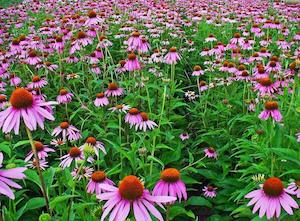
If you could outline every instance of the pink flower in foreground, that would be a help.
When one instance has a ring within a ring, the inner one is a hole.
[[[130,124],[130,128],[131,127],[134,125],[136,125],[142,122],[142,117],[138,109],[136,108],[130,108],[128,112],[125,117],[125,122]]]
[[[109,100],[108,99],[102,91],[100,94],[99,92],[96,96],[96,99],[94,101],[94,105],[97,107],[101,107],[105,106],[109,104]]]
[[[107,178],[106,174],[102,171],[95,171],[91,176],[91,178],[88,184],[87,185],[87,192],[90,193],[95,193],[97,195],[101,194],[103,192],[107,192],[100,187],[100,183],[101,184],[115,185],[114,182]]]
[[[278,109],[278,103],[275,101],[267,101],[265,104],[265,110],[260,113],[259,118],[263,120],[267,120],[270,116],[271,117],[277,122],[278,122],[282,120],[282,116],[279,110]]]
[[[215,158],[216,160],[217,156],[217,153],[213,147],[209,147],[205,149],[204,148],[205,155],[206,157],[211,158]]]
[[[36,77],[35,75],[32,79],[32,80],[33,81],[26,86],[30,89],[41,88],[45,87],[48,83],[44,78],[40,78],[40,77],[36,75]]]
[[[212,186],[208,185],[209,186],[206,186],[201,190],[205,193],[203,193],[205,197],[213,198],[216,197],[217,194],[216,191],[217,188],[216,188]]]
[[[147,113],[143,112],[140,113],[140,114],[142,118],[142,121],[141,122],[136,124],[135,127],[136,130],[141,130],[146,131],[147,129],[151,130],[158,125],[153,121],[149,120]]]
[[[138,31],[134,31],[136,32],[133,32],[131,36],[129,38],[127,42],[128,46],[128,49],[131,50],[137,50],[141,47],[142,43],[142,39],[139,32]]]
[[[55,119],[48,110],[50,106],[56,104],[56,102],[45,102],[41,100],[35,99],[30,92],[23,88],[16,88],[12,93],[9,101],[10,101],[11,106],[4,110],[0,112],[0,127],[4,133],[8,133],[14,129],[14,133],[17,134],[19,133],[21,118],[23,120],[27,128],[28,128],[32,131],[37,129],[37,125],[42,129],[44,129],[44,122],[45,118],[52,121]]]
[[[67,167],[70,167],[72,162],[78,160],[83,160],[84,158],[83,152],[77,147],[73,147],[69,150],[68,154],[65,155],[60,158],[63,161],[58,165],[64,169]]]
[[[124,67],[127,71],[131,71],[140,70],[141,68],[141,66],[135,54],[133,53],[132,53],[128,55],[128,59],[125,64]]]
[[[2,170],[0,170],[0,196],[1,194],[5,195],[11,199],[14,200],[15,198],[13,191],[12,192],[11,187],[19,189],[23,188],[18,184],[11,180],[12,179],[24,179],[26,176],[22,173],[28,168],[22,167],[18,168],[17,168]],[[3,157],[3,155],[0,151],[0,168],[2,167]]]
[[[58,96],[57,95],[57,99],[56,99],[59,104],[63,104],[70,103],[72,100],[72,98],[74,95],[66,90],[67,89],[61,89]]]
[[[251,198],[251,201],[246,206],[250,206],[254,205],[253,213],[256,213],[259,209],[259,217],[262,218],[266,214],[267,218],[270,219],[274,217],[279,217],[281,212],[281,206],[288,214],[293,215],[293,211],[292,208],[297,208],[299,207],[297,203],[288,193],[292,193],[292,191],[284,188],[282,181],[279,178],[273,177],[266,180],[263,185],[261,189],[252,191],[245,196],[245,198]]]
[[[117,83],[111,82],[113,83],[109,83],[108,88],[105,92],[105,95],[108,97],[115,97],[123,95],[124,90],[123,89],[118,87]]]
[[[103,21],[99,18],[98,17],[96,12],[92,10],[88,12],[88,17],[90,17],[86,20],[85,25],[90,27],[91,26],[96,25],[102,22]]]
[[[181,202],[181,199],[187,200],[187,194],[186,187],[182,180],[180,178],[180,173],[177,169],[173,168],[169,168],[162,171],[161,175],[161,179],[158,181],[153,190],[153,195],[158,196],[172,196],[177,197]],[[168,203],[174,203],[175,201],[174,199],[173,201]]]
[[[194,66],[194,70],[192,74],[192,76],[197,76],[204,75],[204,72],[199,65],[195,65],[197,66]]]
[[[176,47],[172,47],[171,49],[170,47],[169,54],[168,52],[164,58],[165,63],[170,64],[176,64],[178,60],[179,62],[180,58],[180,57],[178,53],[177,54],[177,50]]]
[[[145,189],[142,183],[136,176],[131,175],[125,177],[120,183],[118,188],[110,185],[104,184],[99,185],[102,190],[109,191],[96,196],[101,200],[107,200],[103,207],[103,213],[100,221],[104,221],[110,212],[110,220],[125,221],[129,214],[131,209],[132,209],[136,221],[152,220],[150,214],[152,215],[160,221],[163,221],[163,218],[159,211],[155,208],[153,204],[156,203],[160,205],[162,203],[169,203],[175,201],[176,199],[175,197],[163,196],[152,196],[149,191]]]
[[[55,152],[55,150],[51,148],[50,148],[46,145],[44,145],[40,142],[39,141],[35,141],[34,144],[37,152],[38,158],[44,160],[47,156],[48,158],[48,152]],[[28,162],[33,156],[34,155],[32,151],[30,151],[26,157],[25,160],[25,162]]]
[[[101,150],[104,154],[108,154],[107,153],[106,151],[103,143],[99,141],[97,141],[95,137],[88,137],[85,142],[85,144],[81,146],[81,149],[85,148],[84,147],[84,145],[88,145],[93,148],[97,157],[99,157],[99,150]]]
[[[63,141],[66,141],[68,139],[70,141],[75,141],[80,139],[81,138],[81,134],[79,130],[75,127],[74,126],[69,124],[69,123],[65,121],[61,123],[60,124],[60,125],[54,129],[51,135],[53,136],[57,136],[61,134],[62,136]]]

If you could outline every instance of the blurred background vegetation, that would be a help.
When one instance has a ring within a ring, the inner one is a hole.
[[[16,4],[22,1],[23,0],[0,0],[0,7],[4,7],[3,8],[11,6],[12,4]]]

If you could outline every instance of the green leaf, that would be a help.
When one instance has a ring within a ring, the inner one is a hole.
[[[22,146],[28,144],[30,144],[29,140],[24,140],[17,142],[13,147],[13,149],[18,148],[16,147]]]
[[[55,208],[55,206],[58,206],[56,205],[67,200],[71,198],[78,197],[78,195],[62,195],[64,196],[60,196],[56,197],[50,201],[50,205],[49,205],[51,209]]]
[[[27,170],[24,172],[26,176],[26,180],[27,179],[35,183],[36,184],[41,188],[41,184],[39,178],[39,177],[36,171],[32,170]]]
[[[192,198],[191,196],[187,202],[188,205],[199,206],[205,206],[211,208],[212,206],[212,205],[209,201],[202,197],[198,196],[192,196]]]
[[[37,209],[45,206],[46,204],[45,199],[42,197],[38,197],[34,198],[31,198],[27,203],[27,205],[25,211]]]
[[[183,208],[184,207],[176,206],[172,206],[170,209],[170,218],[171,220],[180,215],[184,215],[194,219],[195,217],[195,216],[192,211],[188,211]]]

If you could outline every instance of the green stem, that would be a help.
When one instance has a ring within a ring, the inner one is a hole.
[[[40,168],[40,164],[36,149],[34,143],[34,141],[32,137],[31,130],[30,132],[29,128],[25,127],[26,129],[27,134],[31,145],[33,154],[36,161],[36,166],[38,173],[39,178],[41,183],[41,187],[43,194],[43,195],[45,199],[47,212],[51,215],[51,213],[49,205],[49,200],[47,194],[45,182]]]
[[[166,207],[166,221],[169,221],[170,219],[170,209],[171,205],[169,203]]]
[[[183,171],[196,164],[202,161],[205,157],[205,156],[201,158],[193,163],[190,164],[180,170],[181,171]]]

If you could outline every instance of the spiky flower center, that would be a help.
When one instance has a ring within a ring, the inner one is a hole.
[[[161,179],[166,182],[171,183],[177,182],[180,178],[180,173],[177,169],[173,168],[169,168],[162,171],[161,175]]]
[[[118,88],[118,87],[117,83],[111,82],[113,83],[109,83],[108,88],[110,90],[117,90]]]
[[[6,102],[7,100],[5,95],[0,95],[0,103]]]
[[[206,84],[206,82],[204,81],[200,81],[199,85],[201,86],[205,86]]]
[[[169,50],[169,52],[171,52],[175,53],[177,51],[176,47],[171,47]]]
[[[134,53],[130,53],[128,56],[128,60],[131,60],[132,61],[136,59],[136,55]]]
[[[215,149],[212,147],[210,147],[206,150],[208,150],[208,152],[212,154],[215,153]]]
[[[139,37],[140,35],[141,34],[137,31],[135,31],[132,33],[132,37]]]
[[[93,181],[99,183],[103,182],[106,178],[106,174],[102,171],[97,171],[95,172],[91,175],[92,182]]]
[[[105,96],[103,92],[99,93],[95,96],[98,98],[103,98]]]
[[[261,48],[260,51],[262,53],[266,53],[267,51],[267,49],[265,48]]]
[[[240,33],[235,33],[234,36],[234,38],[240,38],[241,37]]]
[[[62,129],[67,129],[69,127],[69,123],[65,121],[66,122],[62,122],[61,121],[60,126]]]
[[[274,61],[270,61],[270,67],[276,67],[276,62]]]
[[[259,79],[259,83],[264,86],[268,86],[272,85],[272,82],[270,78],[268,77],[264,78]]]
[[[32,82],[39,82],[41,80],[39,76],[35,75],[37,76],[35,76],[32,78]]]
[[[86,36],[85,32],[81,31],[80,30],[77,34],[77,38],[80,39],[84,39]]]
[[[94,145],[95,145],[97,141],[95,137],[89,137],[86,139],[86,143],[88,143]]]
[[[44,149],[44,145],[40,142],[39,141],[35,141],[34,144],[37,152],[42,151]]]
[[[242,72],[242,76],[245,77],[249,76],[248,72],[245,70]]]
[[[117,105],[114,107],[119,110],[122,109],[123,109],[124,106],[121,104]]]
[[[263,185],[263,190],[266,195],[276,197],[280,196],[284,188],[282,181],[279,178],[273,177],[266,180]]]
[[[245,70],[246,69],[245,65],[242,64],[238,66],[238,70],[241,71]]]
[[[10,102],[13,107],[19,109],[23,108],[27,108],[31,106],[33,104],[33,100],[34,100],[33,96],[30,92],[23,88],[16,88],[12,93],[10,98]]]
[[[69,155],[73,158],[79,157],[81,153],[81,150],[77,147],[72,147],[69,151]]]
[[[270,110],[277,110],[278,108],[278,103],[275,101],[267,101],[265,104],[265,109]]]
[[[92,10],[88,12],[88,17],[91,18],[95,18],[97,15],[95,11]]]
[[[144,121],[148,121],[149,117],[148,119],[148,116],[146,112],[141,112],[140,114],[143,120]]]
[[[258,73],[260,74],[264,74],[265,72],[265,70],[263,66],[259,66],[258,69]]]
[[[59,93],[60,93],[61,96],[68,94],[68,91],[65,89],[61,89]]]
[[[197,65],[195,66],[194,67],[194,71],[200,71],[201,69],[202,68],[198,65]]]
[[[35,50],[31,50],[29,53],[29,57],[31,57],[32,58],[37,56],[36,51]]]
[[[128,112],[130,113],[128,114],[135,115],[139,114],[139,110],[136,108],[131,108]]]
[[[207,191],[211,192],[214,191],[214,187],[209,185],[208,187],[207,185]]]
[[[131,175],[127,176],[120,182],[119,187],[119,192],[122,197],[123,198],[132,201],[138,199],[143,195],[144,187],[140,180],[135,176]]]

